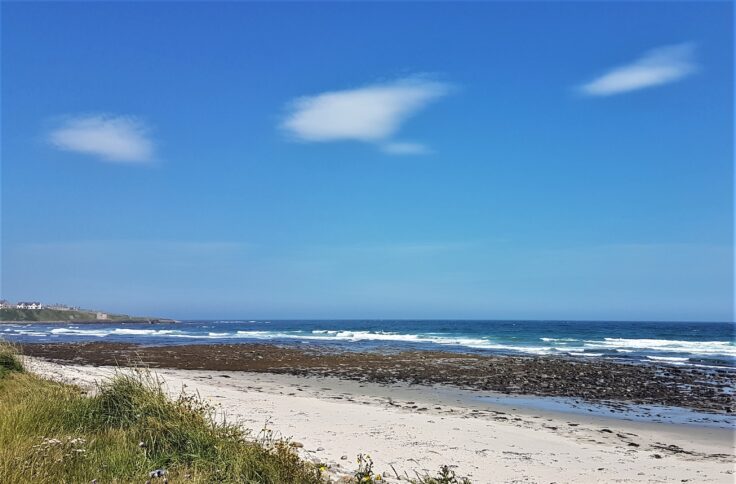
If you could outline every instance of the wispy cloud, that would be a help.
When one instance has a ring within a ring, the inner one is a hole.
[[[421,143],[409,142],[387,142],[381,145],[381,149],[388,154],[405,155],[410,155],[427,154],[433,151]]]
[[[132,253],[148,251],[163,254],[193,256],[201,256],[222,254],[253,249],[254,245],[242,242],[220,241],[199,241],[151,240],[131,239],[127,240],[115,239],[64,241],[54,242],[31,242],[23,244],[21,248],[33,253],[51,252],[60,253],[74,253],[95,254],[107,251],[114,252],[128,251]]]
[[[673,45],[660,47],[647,52],[630,64],[617,67],[581,87],[582,93],[592,96],[607,96],[646,88],[674,82],[694,73],[698,69],[694,59],[695,46],[691,43]]]
[[[60,125],[49,134],[49,141],[58,149],[96,156],[105,161],[123,163],[143,163],[152,161],[154,147],[147,127],[140,119],[130,116],[96,115],[86,115],[65,118]]]
[[[447,94],[449,90],[448,84],[419,78],[407,78],[388,83],[376,84],[354,89],[321,93],[317,95],[298,98],[291,103],[288,114],[281,126],[298,140],[309,142],[324,142],[349,140],[374,143],[382,147],[385,152],[393,154],[416,154],[428,152],[427,148],[418,143],[408,143],[391,141],[393,137],[407,120],[431,102]]]

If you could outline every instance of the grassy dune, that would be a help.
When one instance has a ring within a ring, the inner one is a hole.
[[[4,345],[0,347],[0,482],[75,483],[94,482],[171,482],[320,483],[325,481],[317,467],[300,459],[287,442],[270,439],[267,434],[254,438],[238,426],[213,424],[212,409],[193,396],[183,396],[176,400],[169,399],[148,373],[120,374],[101,386],[94,396],[87,396],[77,387],[50,381],[25,372],[10,346]],[[150,475],[160,469],[166,470],[162,477]]]
[[[156,378],[146,370],[121,372],[99,386],[93,395],[88,395],[79,387],[45,379],[25,371],[15,347],[0,340],[0,483],[32,482],[53,484],[72,483],[222,483],[305,484],[330,482],[325,467],[302,460],[288,441],[275,439],[267,428],[255,436],[237,425],[224,423],[216,417],[215,410],[194,395],[183,394],[174,400],[169,398]],[[384,481],[374,469],[370,457],[360,455],[358,468],[352,477],[337,481],[372,484]],[[408,481],[417,484],[469,484],[468,480],[457,476],[444,465],[435,477],[427,475]]]

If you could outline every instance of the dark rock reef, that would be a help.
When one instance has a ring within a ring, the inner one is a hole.
[[[571,397],[614,405],[627,402],[685,407],[719,413],[731,413],[736,406],[736,397],[732,394],[734,370],[681,367],[659,364],[633,364],[593,359],[582,360],[570,358],[545,356],[541,357],[494,356],[433,351],[353,352],[318,346],[302,345],[298,347],[267,344],[191,345],[153,347],[122,343],[25,344],[21,350],[28,355],[81,364],[104,365],[139,365],[155,368],[171,368],[225,371],[244,371],[332,377],[381,383],[407,382],[413,384],[447,384],[463,388],[504,393]]]

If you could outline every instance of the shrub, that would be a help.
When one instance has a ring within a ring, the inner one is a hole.
[[[6,373],[13,372],[23,372],[24,368],[18,355],[18,352],[14,346],[6,342],[0,341],[0,378],[3,378]]]
[[[381,474],[374,474],[373,469],[373,462],[370,455],[359,454],[357,457],[358,468],[354,474],[355,481],[360,484],[373,484],[382,480]]]

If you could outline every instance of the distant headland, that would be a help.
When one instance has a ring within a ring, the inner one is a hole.
[[[118,314],[92,309],[83,309],[78,307],[61,304],[45,304],[35,301],[23,301],[12,303],[6,300],[0,300],[0,323],[17,322],[38,322],[53,323],[58,322],[91,323],[100,323],[108,321],[123,323],[171,323],[177,321],[167,318],[132,316],[125,314]]]

